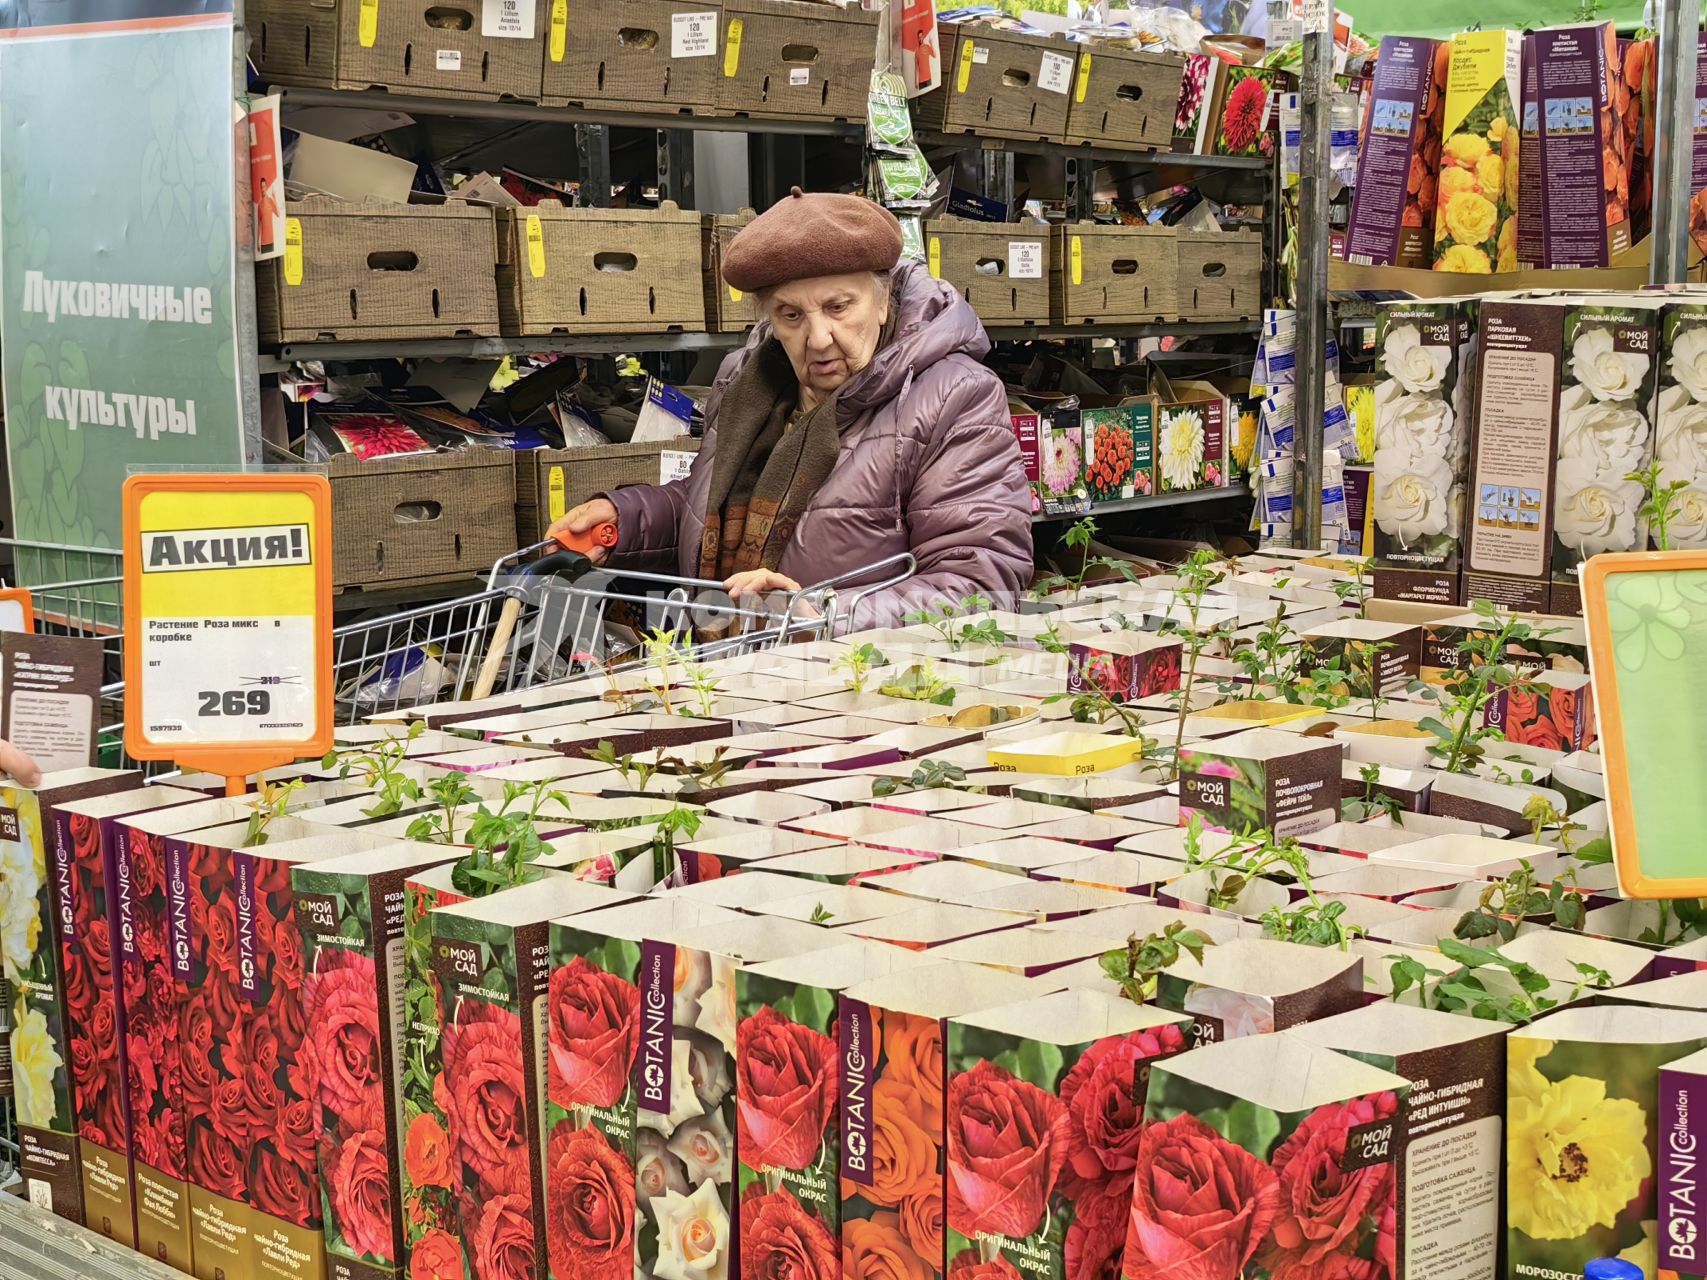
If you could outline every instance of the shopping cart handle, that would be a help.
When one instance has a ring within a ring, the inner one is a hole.
[[[529,578],[554,577],[574,581],[596,568],[588,557],[579,551],[566,550],[547,555],[518,569],[516,575]]]

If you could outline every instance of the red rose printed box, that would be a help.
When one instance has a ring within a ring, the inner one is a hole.
[[[1086,632],[1073,638],[1069,647],[1067,692],[1078,695],[1095,688],[1116,702],[1134,702],[1176,691],[1180,688],[1182,643],[1143,632],[1092,633]]]
[[[847,987],[930,963],[916,953],[883,944],[853,942],[761,964],[746,964],[736,973],[738,1026],[735,1076],[737,1191],[740,1208],[740,1275],[755,1278],[774,1274],[791,1259],[805,1255],[825,1277],[839,1274],[841,1253],[839,992]]]
[[[1484,715],[1484,724],[1502,731],[1507,741],[1562,752],[1583,751],[1597,740],[1594,724],[1594,708],[1589,675],[1556,670],[1498,689],[1488,703]]]
[[[1297,1027],[1288,1036],[1341,1052],[1412,1082],[1403,1100],[1393,1149],[1396,1192],[1391,1230],[1394,1242],[1389,1274],[1392,1280],[1493,1280],[1497,1274],[1503,1153],[1502,1101],[1505,1093],[1506,1053],[1504,1026],[1382,1000],[1364,1008]]]
[[[112,1100],[102,1117],[121,1127],[119,1040],[111,1008],[98,1024],[94,965],[107,969],[105,990],[112,990],[107,922],[90,919],[84,938],[90,953],[90,967],[63,968],[60,939],[68,922],[74,934],[77,920],[63,920],[64,899],[52,886],[71,859],[49,848],[56,824],[54,813],[57,804],[139,786],[140,774],[110,770],[84,769],[47,774],[35,790],[14,786],[0,787],[0,957],[11,992],[11,1063],[24,1193],[33,1204],[79,1223],[85,1222],[80,1161],[80,1116],[74,1090],[89,1098],[97,1085],[109,1086]]]
[[[695,928],[744,921],[736,912],[671,896],[554,921],[551,927],[545,1092],[545,1208],[541,1218],[551,1280],[627,1280],[636,1273],[686,1280],[730,1275],[733,1244],[729,1200],[715,1176],[732,1146],[722,1109],[732,1081],[721,1036],[701,1027],[719,1028],[725,995],[679,939]],[[688,1260],[699,1262],[699,1275],[689,1274]],[[732,1035],[733,990],[727,996]]]
[[[1167,1059],[1151,1068],[1121,1272],[1125,1280],[1159,1280],[1186,1275],[1279,1280],[1320,1280],[1393,1274],[1396,1226],[1395,1153],[1408,1080],[1284,1033],[1216,1044]]]
[[[291,885],[303,944],[309,1039],[322,1048],[319,1087],[311,1104],[318,1112],[323,1227],[330,1280],[396,1280],[401,1275],[403,1210],[398,1173],[403,1155],[444,1162],[449,1152],[441,1130],[435,1145],[424,1131],[401,1133],[393,1081],[415,1068],[401,1056],[406,1002],[393,996],[402,991],[406,875],[443,862],[453,852],[443,847],[374,841],[379,847],[326,858],[291,870]],[[405,1153],[405,1138],[415,1140]]]
[[[72,1083],[76,1109],[85,1225],[131,1248],[138,1246],[131,1155],[134,1148],[129,1090],[132,1054],[143,1064],[153,1055],[145,1027],[133,1034],[126,1024],[115,981],[114,946],[134,946],[134,939],[124,930],[119,901],[135,888],[113,860],[119,840],[113,829],[117,818],[201,800],[196,792],[170,787],[145,787],[62,804],[52,810],[52,887],[70,1025],[82,1030],[88,1052],[78,1052],[74,1038],[72,1060],[85,1072]],[[137,988],[138,1005],[146,1003],[146,990]]]
[[[839,1003],[842,1253],[844,1275],[881,1274],[885,1269],[919,1280],[946,1276],[949,1188],[945,1164],[948,1078],[945,1050],[946,1019],[1047,994],[1051,984],[967,965],[944,963],[868,981],[841,992]]]
[[[542,1274],[548,1238],[557,1246],[563,1223],[547,1223],[545,1160],[554,1158],[542,1138],[548,1000],[550,920],[622,902],[619,891],[559,875],[550,876],[431,912],[432,971],[441,994],[443,1079],[452,1195],[461,1200],[465,1272],[476,1280],[522,1280]]]
[[[1004,1261],[1017,1274],[1061,1278],[1116,1274],[1124,1250],[1151,1063],[1185,1050],[1190,1017],[1091,991],[1071,990],[948,1020],[946,1125],[948,1273]]]

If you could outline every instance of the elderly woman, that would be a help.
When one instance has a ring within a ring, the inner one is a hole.
[[[552,529],[583,533],[607,521],[617,524],[614,565],[723,582],[736,600],[819,583],[909,550],[918,560],[914,578],[866,598],[853,622],[862,627],[896,624],[909,611],[981,593],[993,599],[1012,598],[1027,580],[1033,567],[1029,499],[1003,386],[979,361],[990,345],[973,310],[956,291],[913,262],[901,263],[900,225],[889,212],[862,197],[795,190],[737,235],[724,259],[723,276],[731,288],[755,295],[763,316],[745,346],[725,359],[707,404],[705,438],[690,475],[669,485],[622,488],[569,511]]]

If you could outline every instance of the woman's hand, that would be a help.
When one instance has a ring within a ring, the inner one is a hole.
[[[0,772],[13,778],[21,785],[28,788],[36,787],[40,783],[42,775],[40,769],[29,756],[8,742],[0,739]]]
[[[745,599],[754,604],[762,603],[763,597],[776,592],[796,593],[801,590],[800,584],[792,579],[771,570],[760,569],[737,574],[728,579],[724,585],[732,600],[739,604]],[[795,617],[814,618],[820,616],[818,610],[805,598],[795,602]]]
[[[617,524],[617,513],[613,503],[602,497],[597,497],[572,509],[550,525],[547,536],[554,538],[561,533],[582,537],[602,524]],[[607,548],[595,543],[584,553],[593,564],[601,564],[607,559],[609,552]]]

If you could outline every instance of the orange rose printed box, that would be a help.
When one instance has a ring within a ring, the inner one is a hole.
[[[394,1081],[415,1069],[402,1055],[404,1021],[409,1012],[404,993],[405,879],[411,874],[444,861],[452,852],[444,847],[371,840],[353,832],[348,841],[359,850],[291,869],[296,921],[302,936],[308,1037],[321,1048],[319,1086],[311,1105],[317,1113],[327,1274],[334,1280],[395,1280],[402,1274],[404,1214],[398,1172],[406,1156],[418,1168],[449,1163],[443,1128],[431,1134],[432,1118],[401,1131]]]
[[[73,1075],[85,1225],[132,1248],[137,1247],[133,1156],[141,1111],[131,1105],[132,1059],[138,1069],[134,1078],[145,1079],[153,1054],[148,1019],[134,1029],[128,1026],[115,979],[121,952],[136,950],[135,930],[128,928],[133,882],[115,858],[120,841],[114,829],[119,818],[201,800],[196,792],[170,787],[142,787],[57,804],[51,812],[51,886],[68,1020],[74,1032],[70,1062],[81,1066]],[[147,1009],[146,991],[137,987],[137,1007]],[[78,1037],[95,1052],[79,1052]]]
[[[96,1106],[95,1087],[108,1090],[97,1116],[120,1132],[124,1122],[121,1087],[125,1074],[112,999],[111,942],[106,919],[92,916],[93,899],[84,903],[81,921],[67,892],[72,856],[53,847],[57,805],[138,787],[142,778],[133,771],[82,769],[47,774],[35,790],[9,785],[0,788],[0,968],[10,987],[10,1050],[24,1195],[34,1204],[80,1224],[85,1221],[81,1151],[82,1098]],[[88,963],[66,964],[63,949],[68,931],[76,954],[87,948]],[[110,1006],[100,1013],[103,994]]]
[[[1550,672],[1536,678],[1520,680],[1498,690],[1490,700],[1484,714],[1484,723],[1503,732],[1507,741],[1565,753],[1587,749],[1596,741],[1591,680],[1585,673]]]
[[[1505,1028],[1479,1020],[1383,1000],[1357,1010],[1297,1027],[1286,1035],[1345,1054],[1412,1082],[1402,1102],[1392,1148],[1396,1194],[1392,1223],[1382,1223],[1394,1238],[1388,1280],[1496,1280],[1500,1228],[1500,1187],[1504,1159],[1502,1117],[1506,1069]]]
[[[950,1192],[946,1161],[947,1094],[946,1019],[1046,995],[1060,984],[946,962],[865,982],[842,991],[839,1006],[842,1257],[844,1275],[861,1276],[888,1274],[928,1280],[947,1275],[947,1221]]]
[[[1375,593],[1379,598],[1448,606],[1462,601],[1459,579],[1466,477],[1472,422],[1476,330],[1470,306],[1454,300],[1384,304],[1377,311],[1375,340],[1380,381],[1375,394],[1375,446],[1370,498],[1374,531]]]
[[[1117,1274],[1125,1246],[1148,1082],[1153,1064],[1186,1049],[1189,1017],[1093,991],[1069,990],[948,1020],[946,1122],[948,1274],[1001,1262],[1008,1265],[990,1274],[1069,1278]]]
[[[744,965],[736,974],[738,1026],[735,1077],[737,1195],[740,1206],[740,1276],[754,1279],[785,1273],[790,1260],[804,1256],[813,1264],[804,1273],[833,1276],[839,1273],[841,1254],[840,1120],[841,1066],[838,995],[845,988],[931,963],[916,953],[883,944],[850,942],[766,963]]]
[[[1127,1280],[1162,1280],[1183,1275],[1300,1280],[1393,1275],[1397,1221],[1395,1158],[1409,1082],[1397,1075],[1283,1033],[1211,1045],[1157,1063],[1151,1069],[1120,1275]]]
[[[1434,225],[1436,180],[1439,169],[1448,47],[1445,42],[1409,36],[1384,36],[1381,42],[1370,101],[1366,112],[1345,255],[1348,263],[1426,268],[1429,264]]]
[[[618,891],[562,875],[546,874],[533,881],[430,911],[431,973],[440,997],[443,1106],[447,1119],[449,1192],[461,1205],[463,1274],[475,1280],[510,1280],[543,1274],[548,1238],[544,1128],[544,1095],[551,920],[623,901]],[[420,1186],[429,1186],[439,1171],[424,1160],[415,1172]],[[619,1200],[610,1203],[606,1223],[619,1222]],[[410,1270],[422,1269],[418,1246]]]
[[[691,1259],[722,1276],[732,1271],[732,1134],[723,1106],[732,1086],[723,1029],[733,1038],[733,973],[723,965],[724,986],[717,985],[709,956],[676,944],[697,928],[742,923],[746,918],[722,908],[669,897],[619,906],[552,923],[545,1025],[548,1056],[544,1074],[545,1208],[541,1220],[552,1280],[625,1280],[638,1273],[694,1280],[685,1269]]]
[[[1075,696],[1095,688],[1116,702],[1134,702],[1180,689],[1182,644],[1176,639],[1164,639],[1153,634],[1131,631],[1090,633],[1088,629],[1073,638],[1069,646],[1067,691]]]
[[[1520,71],[1522,36],[1517,30],[1495,30],[1456,33],[1449,43],[1441,165],[1436,191],[1436,214],[1432,252],[1434,270],[1478,275],[1517,268]]]
[[[1660,1091],[1662,1069],[1707,1047],[1707,1015],[1675,1009],[1608,1005],[1557,1009],[1508,1035],[1506,1205],[1508,1276],[1581,1275],[1587,1262],[1608,1256],[1634,1260],[1651,1274],[1665,1239],[1658,1230],[1662,1171],[1655,1154],[1676,1132],[1661,1133],[1660,1121],[1667,1108]]]
[[[1631,245],[1628,164],[1624,134],[1614,106],[1620,71],[1615,26],[1609,23],[1539,29],[1524,36],[1523,144],[1539,147],[1535,165],[1523,164],[1519,267],[1548,269],[1606,267]]]

